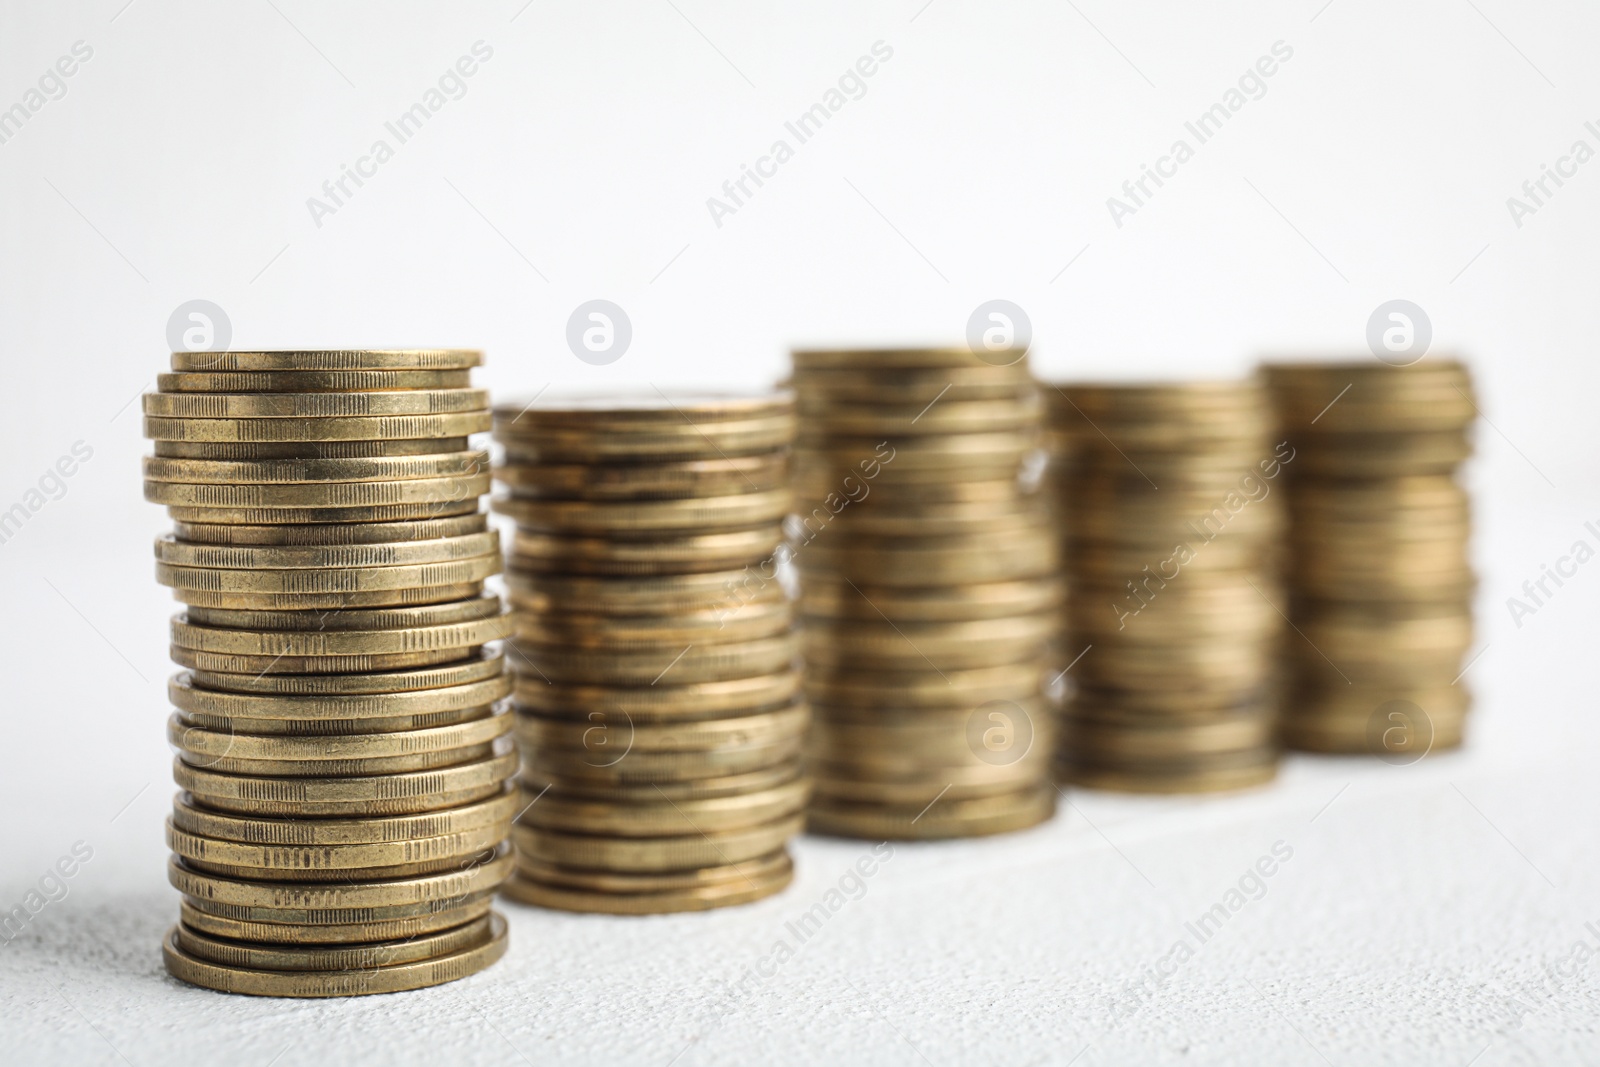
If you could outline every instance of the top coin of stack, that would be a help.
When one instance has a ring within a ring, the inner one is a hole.
[[[1471,599],[1475,582],[1468,555],[1471,509],[1455,473],[1471,451],[1469,432],[1477,413],[1469,372],[1459,361],[1440,359],[1399,367],[1374,363],[1269,365],[1266,370],[1282,432],[1297,450],[1290,493],[1292,617],[1305,638],[1296,647],[1294,688],[1283,727],[1288,745],[1317,751],[1373,753],[1391,762],[1408,762],[1460,743],[1470,698],[1459,672],[1473,638]]]
[[[1070,602],[1068,650],[1076,657],[1061,760],[1062,777],[1092,787],[1154,792],[1192,792],[1240,788],[1270,779],[1275,772],[1275,669],[1281,626],[1273,549],[1283,529],[1279,495],[1273,492],[1285,458],[1269,444],[1270,414],[1264,390],[1257,381],[1142,385],[1068,385],[1048,392]]]
[[[146,499],[168,506],[176,532],[156,542],[157,576],[187,608],[172,623],[172,657],[184,669],[168,685],[176,711],[168,724],[180,792],[168,823],[169,879],[182,893],[181,919],[163,946],[167,969],[184,980],[224,991],[284,996],[338,996],[416,988],[463,977],[496,961],[506,948],[506,924],[490,910],[492,894],[511,869],[508,834],[516,803],[508,680],[495,641],[509,634],[509,618],[482,582],[500,569],[499,544],[478,504],[489,483],[488,454],[469,447],[468,435],[490,427],[486,393],[468,386],[476,351],[175,352],[172,369],[144,399],[145,431],[156,447],[144,464]]]
[[[796,423],[789,394],[538,398],[536,403],[496,408],[494,433],[506,452],[498,476],[508,491],[494,506],[518,524],[507,571],[515,620],[517,734],[524,753],[524,811],[514,832],[517,870],[506,894],[524,902],[576,911],[650,913],[703,909],[751,901],[782,889],[793,878],[786,843],[799,830],[808,791],[798,759],[808,712],[800,695],[791,605],[773,570],[784,518],[791,506],[787,461]]]
[[[1043,496],[1021,476],[1029,460],[1038,456],[1039,400],[1022,351],[977,355],[967,350],[798,351],[792,373],[802,422],[797,452],[798,511],[791,522],[791,551],[800,575],[806,689],[815,713],[808,753],[816,790],[809,826],[822,833],[880,838],[960,837],[1019,829],[1047,819],[1055,806],[1049,770],[1055,731],[1041,691],[1062,595]]]

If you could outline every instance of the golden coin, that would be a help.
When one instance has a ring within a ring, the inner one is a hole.
[[[485,746],[512,731],[513,716],[503,712],[462,723],[411,731],[316,737],[250,734],[209,730],[191,725],[175,714],[168,719],[168,741],[191,765],[203,768],[215,767],[214,761],[230,758],[259,761],[334,762],[455,752],[463,748]]]
[[[505,612],[490,618],[430,626],[369,630],[324,630],[308,631],[231,629],[195,625],[179,614],[170,624],[171,638],[175,646],[198,651],[272,657],[278,656],[299,657],[342,656],[369,653],[452,651],[474,647],[508,636],[512,629],[512,614]]]
[[[197,870],[227,873],[222,868],[252,868],[275,872],[270,877],[285,880],[330,880],[343,872],[357,872],[366,882],[377,879],[379,869],[386,871],[405,865],[431,865],[434,871],[456,866],[498,846],[509,834],[509,821],[438,836],[361,844],[304,846],[270,845],[215,839],[180,829],[169,819],[166,829],[167,846]]]
[[[1112,760],[1121,762],[1174,760],[1270,748],[1275,727],[1273,716],[1264,708],[1256,713],[1188,721],[1153,715],[1142,720],[1128,716],[1111,721],[1070,713],[1064,726],[1065,742],[1075,761],[1092,765]]]
[[[1042,408],[1035,395],[1018,400],[965,400],[938,398],[921,407],[887,407],[881,402],[869,404],[845,404],[830,400],[800,404],[800,415],[807,434],[813,436],[834,435],[894,437],[954,433],[997,433],[1035,428],[1040,421]]]
[[[355,350],[208,351],[172,352],[172,370],[183,372],[253,372],[389,370],[449,370],[475,367],[483,362],[482,352],[463,349],[433,349]]]
[[[504,444],[506,464],[533,464],[585,462],[646,462],[720,458],[765,453],[787,448],[794,440],[796,421],[791,413],[743,420],[672,424],[667,422],[637,426],[622,421],[602,430],[541,429],[530,431],[496,422],[495,437]]]
[[[1054,536],[1046,529],[1012,532],[994,532],[967,538],[905,539],[867,546],[858,542],[842,548],[817,542],[796,555],[802,576],[815,574],[830,579],[894,586],[911,586],[1005,581],[1050,575],[1057,567],[1058,551]]]
[[[807,670],[804,687],[811,701],[820,705],[866,708],[904,708],[975,707],[987,701],[1001,699],[1022,700],[1037,696],[1048,676],[1044,662],[1038,661],[939,671],[899,671]]]
[[[811,435],[807,433],[798,438],[795,445],[795,467],[802,485],[809,479],[853,474],[863,461],[875,460],[879,467],[875,478],[890,482],[904,482],[956,480],[976,481],[995,480],[1013,474],[1037,444],[1027,435],[1014,432],[935,435],[930,437],[899,436],[887,441],[885,436]],[[870,465],[863,473],[872,474]]]
[[[177,926],[172,929],[163,945],[163,958],[167,971],[184,982],[224,992],[283,997],[316,997],[349,996],[391,992],[428,987],[464,978],[493,964],[505,953],[509,935],[503,918],[493,913],[490,939],[477,946],[432,959],[350,970],[269,971],[245,968],[203,960],[186,952],[179,943]]]
[[[1051,785],[996,796],[968,799],[940,798],[919,811],[909,806],[874,806],[839,803],[821,799],[814,801],[808,814],[807,829],[814,833],[854,838],[911,840],[979,836],[1022,830],[1048,820],[1054,814],[1056,793]]]
[[[157,387],[161,393],[260,393],[359,392],[395,390],[454,389],[470,386],[470,369],[454,370],[250,371],[163,372],[157,376]]]
[[[918,349],[874,349],[798,350],[791,353],[796,378],[803,381],[806,374],[819,371],[848,371],[860,374],[882,375],[892,381],[895,374],[905,371],[923,371],[967,368],[998,377],[1009,377],[1011,369],[1023,365],[1027,355],[1026,349],[1009,349],[979,353],[965,347]]]
[[[174,826],[187,833],[214,839],[236,841],[260,845],[316,849],[415,840],[464,834],[508,825],[527,802],[515,788],[508,786],[489,798],[454,808],[417,814],[337,819],[305,819],[241,815],[209,810],[195,805],[188,794],[181,793],[175,798],[171,819]]]
[[[405,671],[311,676],[279,675],[247,675],[200,671],[188,672],[187,684],[199,689],[239,693],[319,695],[327,696],[362,695],[380,693],[405,693],[431,689],[440,689],[499,679],[504,675],[503,650],[498,646],[487,646],[476,650],[463,659],[439,666]]]
[[[496,795],[519,765],[515,749],[503,741],[496,744],[496,755],[482,760],[427,771],[355,777],[322,778],[310,777],[287,778],[222,774],[194,768],[175,758],[173,769],[175,783],[209,807],[242,814],[300,816],[348,816],[358,814],[411,814],[465,804]]]
[[[1251,788],[1268,783],[1277,776],[1277,760],[1273,757],[1263,761],[1239,766],[1215,768],[1197,768],[1179,771],[1156,769],[1139,772],[1122,769],[1107,769],[1070,765],[1062,771],[1064,775],[1072,784],[1083,788],[1122,792],[1167,794],[1224,792]]]
[[[255,630],[341,631],[397,629],[469,622],[499,615],[503,609],[500,599],[492,594],[454,602],[403,607],[311,612],[234,610],[210,608],[191,608],[186,611],[188,622],[200,626]]]
[[[755,564],[765,568],[774,564],[784,537],[781,523],[737,531],[693,534],[684,536],[637,541],[601,538],[582,538],[518,530],[507,558],[508,570],[533,574],[642,576],[697,572],[725,571]]]
[[[567,778],[534,769],[525,770],[520,779],[528,806],[538,802],[548,789],[559,787],[561,795],[567,798],[616,804],[653,804],[668,800],[677,802],[706,800],[763,792],[797,780],[802,774],[801,761],[794,759],[742,773],[681,781],[662,781],[635,783]]]
[[[582,430],[598,433],[625,433],[638,428],[663,426],[688,430],[697,425],[733,422],[791,413],[795,396],[786,391],[732,392],[665,392],[654,390],[554,394],[543,394],[528,403],[514,401],[495,405],[495,418],[513,432],[537,432],[545,429]]]
[[[885,620],[857,622],[816,622],[801,631],[802,652],[807,662],[829,667],[863,666],[905,670],[935,664],[937,669],[974,667],[1036,659],[1060,624],[1053,612],[961,622],[901,623]]]
[[[414,456],[402,456],[344,459],[290,459],[250,461],[146,457],[142,463],[146,481],[179,483],[229,485],[383,481],[475,476],[490,471],[489,453],[481,451],[463,451]]]
[[[324,944],[343,945],[407,939],[451,929],[473,922],[489,914],[493,899],[486,895],[478,901],[445,911],[379,922],[360,922],[333,924],[311,924],[249,921],[213,915],[198,909],[186,898],[180,899],[180,921],[189,929],[216,937],[257,943],[300,945]]]
[[[793,872],[791,863],[777,873],[752,875],[748,878],[700,887],[627,893],[585,891],[542,882],[521,874],[514,877],[502,888],[502,894],[509,899],[537,906],[573,912],[628,915],[668,914],[732,906],[756,901],[780,892],[792,882]]]
[[[504,698],[513,688],[510,677],[501,673],[459,684],[409,690],[344,693],[315,691],[303,693],[263,692],[231,692],[199,687],[197,680],[206,674],[180,672],[168,682],[168,698],[186,716],[205,715],[217,718],[261,719],[282,718],[306,720],[320,718],[354,720],[369,716],[418,715],[431,712],[486,707]]]
[[[520,824],[569,833],[606,834],[632,838],[722,832],[746,828],[796,814],[804,808],[811,788],[803,778],[768,790],[740,795],[692,800],[675,800],[663,797],[657,803],[612,803],[548,794],[524,812]]]
[[[776,636],[716,644],[687,644],[681,649],[617,652],[553,645],[545,645],[519,640],[512,643],[521,664],[529,665],[550,682],[608,685],[627,684],[655,685],[665,680],[674,685],[776,673],[794,663],[800,649],[794,633],[784,633]]]
[[[450,414],[308,418],[182,418],[146,415],[143,420],[144,436],[158,440],[229,443],[309,442],[457,437],[488,430],[492,424],[488,411],[473,411]]]
[[[624,872],[575,868],[548,863],[527,855],[518,854],[513,879],[523,878],[549,886],[601,894],[630,894],[680,890],[703,889],[735,883],[747,883],[792,870],[792,863],[785,849],[780,848],[772,853],[736,863],[669,871]]]
[[[935,401],[1002,400],[1020,401],[1038,393],[1025,360],[1009,366],[972,365],[937,368],[874,369],[870,367],[796,367],[791,381],[801,407],[812,408],[825,403],[871,404],[911,406],[918,410]]]
[[[800,672],[788,668],[777,672],[734,679],[683,684],[660,684],[652,686],[599,686],[549,683],[533,674],[518,674],[515,691],[519,706],[549,716],[583,719],[592,712],[633,716],[639,722],[731,715],[786,705],[800,689]]]
[[[460,453],[471,450],[468,436],[374,440],[262,442],[153,441],[154,455],[159,458],[239,462],[318,461],[363,459]]]
[[[193,523],[175,522],[173,535],[178,541],[193,544],[248,546],[329,546],[386,544],[397,542],[440,540],[482,533],[489,529],[487,513],[472,511],[465,514],[411,521],[331,524],[297,526]]]
[[[500,571],[500,560],[498,552],[479,556],[430,564],[375,567],[369,566],[311,568],[289,568],[269,570],[180,566],[157,561],[156,572],[161,584],[218,593],[339,593],[401,589],[478,582]]]
[[[230,610],[297,611],[346,610],[385,607],[420,606],[482,597],[483,582],[463,583],[360,592],[331,591],[326,593],[237,593],[178,588],[172,593],[175,599],[191,607],[212,607]]]
[[[180,666],[196,670],[227,673],[351,673],[365,671],[383,671],[448,663],[457,659],[468,650],[466,646],[417,652],[389,653],[367,653],[319,656],[264,655],[257,656],[199,651],[174,644],[169,646],[169,657]]]
[[[379,881],[332,881],[320,884],[288,884],[256,883],[194,871],[176,857],[168,861],[168,882],[185,895],[212,904],[284,910],[346,910],[423,905],[434,911],[458,906],[471,897],[500,885],[514,865],[510,848],[502,844],[491,859],[451,871],[410,878]]]
[[[239,485],[198,484],[145,481],[145,499],[153,503],[195,508],[320,510],[329,508],[376,507],[454,502],[477,497],[488,491],[491,480],[488,470],[473,476],[403,480]]]
[[[803,501],[797,504],[796,513],[788,522],[797,555],[802,546],[826,530],[832,530],[831,538],[861,536],[872,538],[968,535],[980,535],[993,528],[997,522],[1015,522],[1031,518],[1039,522],[1047,521],[1037,499],[1019,495],[1004,503],[947,503],[934,508],[897,509],[886,506],[849,507],[836,492],[831,503],[826,499],[817,503]]]
[[[589,869],[627,872],[669,871],[738,863],[764,856],[783,847],[804,826],[804,818],[796,814],[762,825],[734,830],[659,837],[618,838],[554,832],[521,824],[513,828],[513,839],[519,853],[542,862]]]
[[[180,923],[177,930],[179,948],[195,958],[248,970],[284,972],[322,971],[351,971],[422,961],[452,954],[488,941],[491,935],[491,921],[486,912],[482,917],[450,929],[379,943],[321,946],[292,946],[245,944],[215,937]]]
[[[315,508],[238,508],[180,505],[168,505],[167,512],[176,524],[236,524],[253,526],[287,524],[306,526],[345,523],[391,523],[415,520],[434,520],[477,513],[478,497],[471,494],[455,498],[441,496],[431,501],[397,504]]]
[[[519,741],[534,748],[583,749],[596,753],[597,762],[612,751],[626,749],[629,754],[705,749],[731,745],[763,745],[802,734],[810,718],[808,707],[803,702],[775,710],[737,717],[667,723],[636,723],[628,715],[593,712],[583,720],[554,719],[518,712],[516,730]]]
[[[676,650],[690,643],[718,643],[768,637],[787,631],[793,623],[793,609],[787,601],[744,606],[730,604],[716,610],[657,615],[621,616],[557,612],[518,614],[515,629],[518,641],[620,651],[657,649],[667,645]]]
[[[802,740],[799,734],[764,745],[733,745],[717,748],[661,752],[617,750],[560,749],[542,748],[524,753],[528,779],[552,778],[562,783],[603,782],[630,785],[680,783],[748,774],[791,762],[801,754]]]
[[[639,577],[589,577],[552,574],[508,573],[505,579],[512,605],[531,612],[550,613],[581,607],[583,611],[602,616],[638,616],[733,610],[752,605],[767,605],[785,600],[786,594],[774,570],[751,567],[735,570]]]
[[[492,501],[493,511],[508,516],[526,529],[600,535],[624,529],[633,537],[645,531],[701,531],[723,528],[741,528],[780,521],[791,510],[792,496],[787,487],[726,496],[642,501],[582,501],[535,498],[499,497]]]
[[[607,500],[713,496],[778,489],[787,484],[788,458],[784,450],[746,456],[666,462],[619,464],[568,463],[531,464],[507,463],[496,469],[495,476],[517,496]]]
[[[1028,615],[1059,608],[1063,600],[1063,584],[1056,578],[976,584],[902,588],[869,586],[870,593],[847,582],[830,580],[821,576],[807,576],[802,587],[802,613],[808,624],[835,621],[868,621],[888,619],[901,623],[960,622]]]
[[[815,802],[828,800],[843,808],[885,806],[908,808],[915,814],[937,800],[977,799],[1014,793],[1036,785],[1048,775],[1049,760],[1042,757],[1000,767],[929,768],[919,775],[885,775],[880,769],[866,770],[848,765],[833,765],[817,761],[809,763]]]
[[[252,393],[145,393],[142,399],[143,413],[149,416],[185,419],[326,418],[452,414],[481,411],[488,406],[487,390],[463,388],[459,389],[362,392]]]
[[[222,902],[191,895],[183,898],[192,909],[217,918],[240,922],[301,925],[305,927],[397,922],[428,919],[447,914],[458,914],[460,909],[481,904],[492,897],[497,882],[472,892],[394,905],[345,907],[253,906]],[[287,889],[305,889],[303,885],[286,884]]]

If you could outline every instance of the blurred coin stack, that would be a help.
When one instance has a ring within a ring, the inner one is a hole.
[[[1284,721],[1284,738],[1291,747],[1325,752],[1370,753],[1405,762],[1460,743],[1471,695],[1459,678],[1473,635],[1471,602],[1475,581],[1468,557],[1470,514],[1468,495],[1455,476],[1471,450],[1470,427],[1477,414],[1468,370],[1455,360],[1431,360],[1400,368],[1370,361],[1358,364],[1276,365],[1266,368],[1282,433],[1295,448],[1290,497],[1292,618],[1305,639],[1294,644],[1294,685]]]
[[[796,426],[790,394],[679,396],[655,395],[547,398],[495,409],[495,437],[505,450],[498,476],[507,491],[494,508],[517,523],[507,576],[515,615],[516,731],[523,753],[524,811],[514,829],[517,873],[505,892],[518,901],[576,911],[642,914],[704,909],[752,901],[779,891],[793,878],[786,842],[800,830],[808,791],[799,758],[808,713],[800,692],[792,606],[774,572],[784,516],[790,511],[789,454]]]
[[[1048,819],[1055,807],[1049,768],[1056,730],[1041,693],[1062,603],[1056,552],[1043,493],[1038,492],[1040,403],[1022,351],[948,350],[798,351],[793,374],[802,428],[796,452],[798,513],[791,519],[790,547],[800,578],[806,689],[815,716],[807,753],[816,793],[808,823],[817,832],[869,838],[934,838],[971,836],[1019,829]]]
[[[1067,706],[1059,772],[1064,779],[1089,787],[1144,792],[1196,792],[1241,788],[1269,780],[1276,772],[1275,721],[1281,626],[1275,545],[1282,537],[1283,458],[1269,441],[1271,418],[1265,391],[1257,381],[1138,385],[1068,385],[1047,392],[1067,581],[1072,592],[1066,625],[1073,683]]]
[[[489,485],[488,455],[469,446],[468,435],[490,427],[486,393],[469,387],[476,351],[179,352],[142,407],[156,454],[145,461],[145,498],[168,507],[175,529],[156,543],[157,575],[187,607],[172,622],[172,658],[184,669],[169,682],[177,796],[167,827],[170,881],[182,892],[181,919],[163,944],[167,970],[185,981],[223,991],[279,996],[339,996],[417,988],[461,978],[493,963],[507,948],[505,920],[490,910],[492,895],[512,868],[508,835],[517,804],[508,679],[496,641],[509,634],[509,616],[482,583],[500,569],[499,544],[478,504]]]

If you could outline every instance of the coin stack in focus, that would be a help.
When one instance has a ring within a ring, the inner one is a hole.
[[[523,751],[524,812],[514,830],[517,869],[506,895],[528,903],[576,911],[643,914],[703,909],[752,901],[776,892],[793,879],[786,843],[800,829],[809,789],[798,760],[808,712],[801,696],[791,604],[774,571],[783,518],[790,510],[789,453],[796,426],[790,394],[550,398],[495,409],[495,433],[506,454],[497,475],[509,492],[493,506],[518,524],[507,571],[515,622],[517,735]]]
[[[1072,594],[1067,623],[1073,684],[1065,716],[1060,775],[1088,787],[1147,792],[1195,792],[1240,788],[1268,780],[1276,773],[1275,719],[1281,627],[1275,547],[1282,534],[1281,478],[1285,458],[1269,443],[1270,410],[1264,390],[1257,381],[1139,385],[1068,385],[1047,393],[1066,571]]]
[[[185,981],[223,991],[280,996],[338,996],[412,989],[461,978],[493,963],[506,951],[506,922],[491,910],[492,894],[511,869],[509,830],[517,804],[508,679],[496,641],[509,633],[509,616],[482,582],[500,569],[499,544],[478,499],[489,487],[488,453],[470,448],[468,435],[490,428],[486,393],[468,386],[476,351],[174,352],[172,369],[144,399],[145,432],[156,444],[144,467],[146,499],[167,506],[176,528],[156,543],[157,576],[187,608],[172,623],[172,658],[184,669],[169,682],[177,796],[167,827],[170,881],[182,892],[181,919],[163,944],[167,970]]]
[[[815,717],[806,753],[816,788],[808,823],[816,832],[872,838],[942,838],[1005,832],[1036,824],[1053,814],[1055,793],[1049,774],[1056,729],[1042,694],[1062,598],[1054,540],[1038,483],[1040,403],[1022,351],[949,350],[798,351],[792,373],[802,422],[796,457],[798,512],[791,520],[790,547],[800,578],[806,689]]]
[[[1471,450],[1469,429],[1477,414],[1468,370],[1455,360],[1431,360],[1403,367],[1380,364],[1282,364],[1266,368],[1281,430],[1298,452],[1290,488],[1292,618],[1306,639],[1295,645],[1294,684],[1284,724],[1284,738],[1291,747],[1327,752],[1372,753],[1393,761],[1412,761],[1433,750],[1459,746],[1471,696],[1459,678],[1473,635],[1471,600],[1475,582],[1468,556],[1470,513],[1468,495],[1455,476]]]

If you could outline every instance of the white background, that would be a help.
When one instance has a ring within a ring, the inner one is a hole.
[[[1504,602],[1600,519],[1595,418],[1600,162],[1591,162],[1518,228],[1505,202],[1600,120],[1599,15],[1580,3],[1438,0],[1183,4],[905,2],[355,3],[103,1],[0,5],[0,108],[16,103],[79,40],[94,54],[0,151],[0,510],[18,501],[77,440],[95,454],[0,552],[7,727],[0,749],[0,906],[7,910],[78,839],[95,857],[0,956],[1,1033],[9,1062],[422,1062],[445,1054],[478,1062],[741,1063],[764,1060],[902,1063],[1592,1063],[1600,964],[1575,960],[1570,977],[1544,977],[1599,918],[1593,663],[1600,566],[1590,566],[1518,629]],[[860,844],[802,840],[798,884],[782,898],[726,913],[636,921],[563,916],[511,906],[513,949],[494,970],[452,988],[337,1003],[288,1004],[196,992],[164,977],[156,945],[178,906],[164,880],[166,592],[153,582],[149,543],[167,522],[140,494],[138,395],[164,367],[168,316],[196,297],[226,309],[235,347],[461,345],[489,351],[480,379],[502,397],[555,383],[762,384],[780,376],[793,343],[959,342],[973,307],[1000,296],[1032,316],[1036,365],[1048,377],[1234,376],[1268,353],[1364,354],[1365,321],[1379,302],[1404,297],[1428,310],[1439,349],[1471,360],[1485,413],[1470,479],[1478,498],[1481,655],[1464,680],[1480,697],[1468,750],[1406,769],[1296,756],[1275,788],[1233,799],[1148,801],[1079,793],[1050,827],[994,841],[904,848],[796,959],[742,997],[725,993],[862,852]],[[1116,227],[1105,204],[1280,39],[1294,55],[1145,207]],[[1113,1002],[1278,839],[1296,850],[1266,892],[1120,1025]],[[715,226],[706,204],[881,39],[894,57],[736,213]],[[341,208],[316,226],[306,205],[480,39],[494,57]],[[623,305],[634,324],[632,348],[607,368],[580,363],[562,337],[572,308],[598,296]]]

